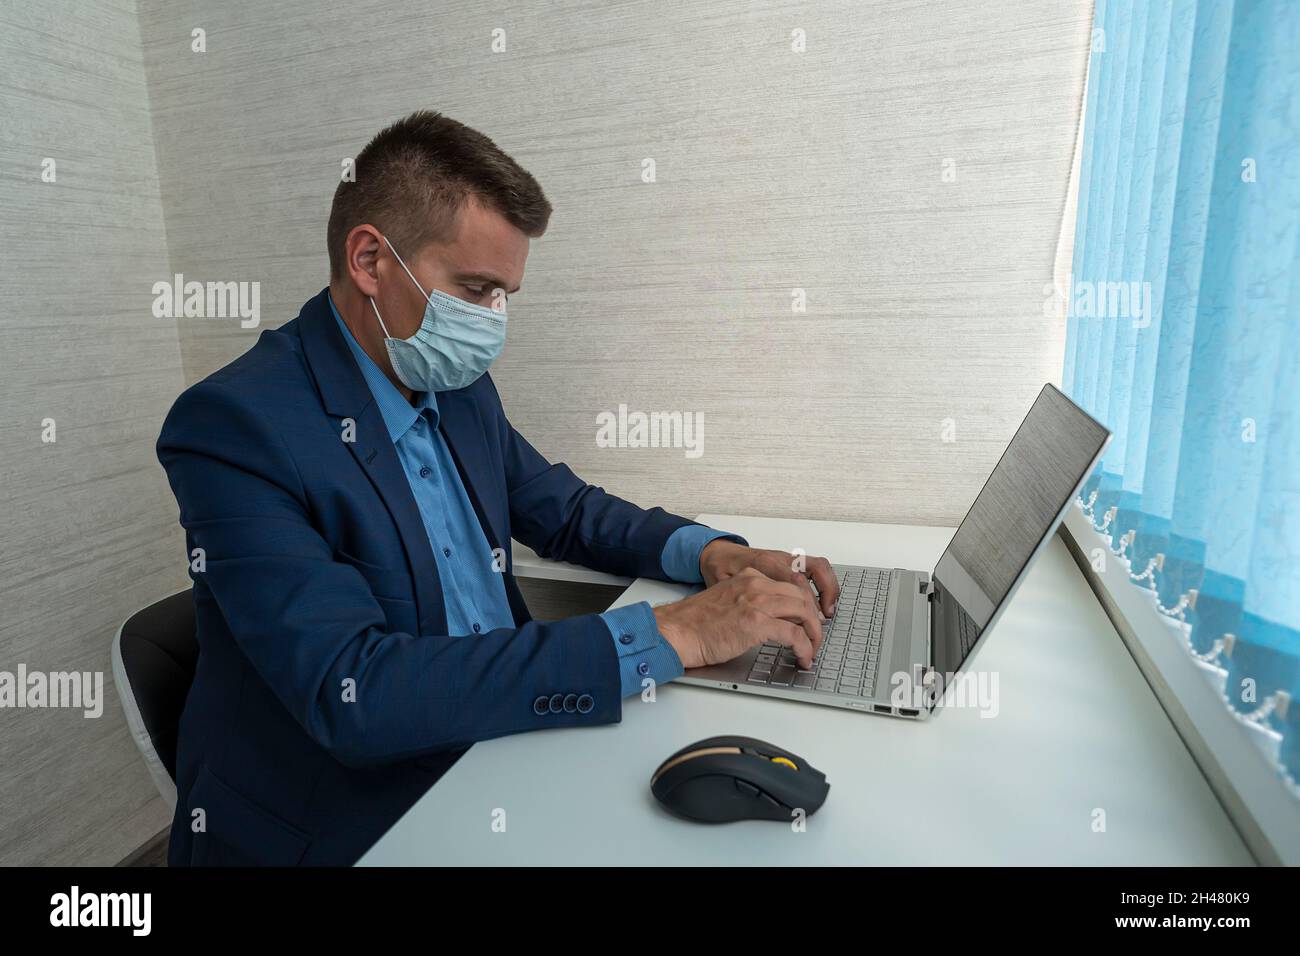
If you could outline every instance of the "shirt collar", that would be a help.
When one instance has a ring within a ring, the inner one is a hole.
[[[403,437],[421,415],[427,413],[432,428],[437,429],[439,415],[435,395],[431,392],[418,392],[414,394],[415,406],[408,402],[397,388],[359,344],[342,319],[330,295],[326,295],[332,313],[377,404],[391,439],[395,443]]]

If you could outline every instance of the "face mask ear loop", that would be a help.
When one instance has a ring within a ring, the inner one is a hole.
[[[427,301],[431,301],[431,294],[425,291],[406,265],[404,261],[394,248],[389,240],[385,236],[384,240],[408,276],[421,292]]]
[[[391,338],[377,309],[373,297],[368,297],[368,301],[371,303],[372,309],[375,313],[385,337],[387,339]]]
[[[421,292],[425,298],[427,303],[432,303],[431,294],[425,291],[403,260],[386,236],[385,235],[384,240],[393,254],[408,276]]]

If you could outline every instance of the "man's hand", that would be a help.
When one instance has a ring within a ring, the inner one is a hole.
[[[753,568],[773,580],[798,585],[811,595],[812,584],[816,585],[818,605],[824,617],[831,618],[839,595],[839,584],[829,563],[825,558],[792,554],[777,550],[752,548],[720,538],[709,542],[701,553],[700,566],[707,588],[734,576],[747,568]]]
[[[681,601],[656,607],[653,611],[661,633],[678,654],[684,667],[690,668],[728,661],[762,643],[773,641],[792,648],[801,666],[809,667],[822,642],[821,624],[810,588],[786,581],[776,581],[752,567],[745,568],[712,586]]]

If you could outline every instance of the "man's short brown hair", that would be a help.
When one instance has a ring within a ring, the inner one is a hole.
[[[355,182],[341,181],[336,190],[327,229],[331,279],[345,274],[346,238],[355,226],[371,223],[389,239],[407,261],[429,242],[453,240],[459,211],[470,194],[496,211],[531,238],[545,232],[552,209],[537,180],[485,135],[435,111],[420,110],[378,132],[355,159]]]

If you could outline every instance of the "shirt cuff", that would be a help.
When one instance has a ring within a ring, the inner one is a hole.
[[[701,552],[708,543],[718,538],[725,538],[747,546],[747,541],[738,535],[720,531],[698,524],[690,524],[677,529],[668,538],[661,556],[661,565],[666,579],[683,583],[703,583],[703,577],[700,567]]]
[[[678,655],[659,630],[651,606],[645,601],[603,613],[599,615],[611,632],[618,659],[623,698],[640,693],[643,679],[650,678],[657,684],[664,683],[682,675],[684,670]]]

